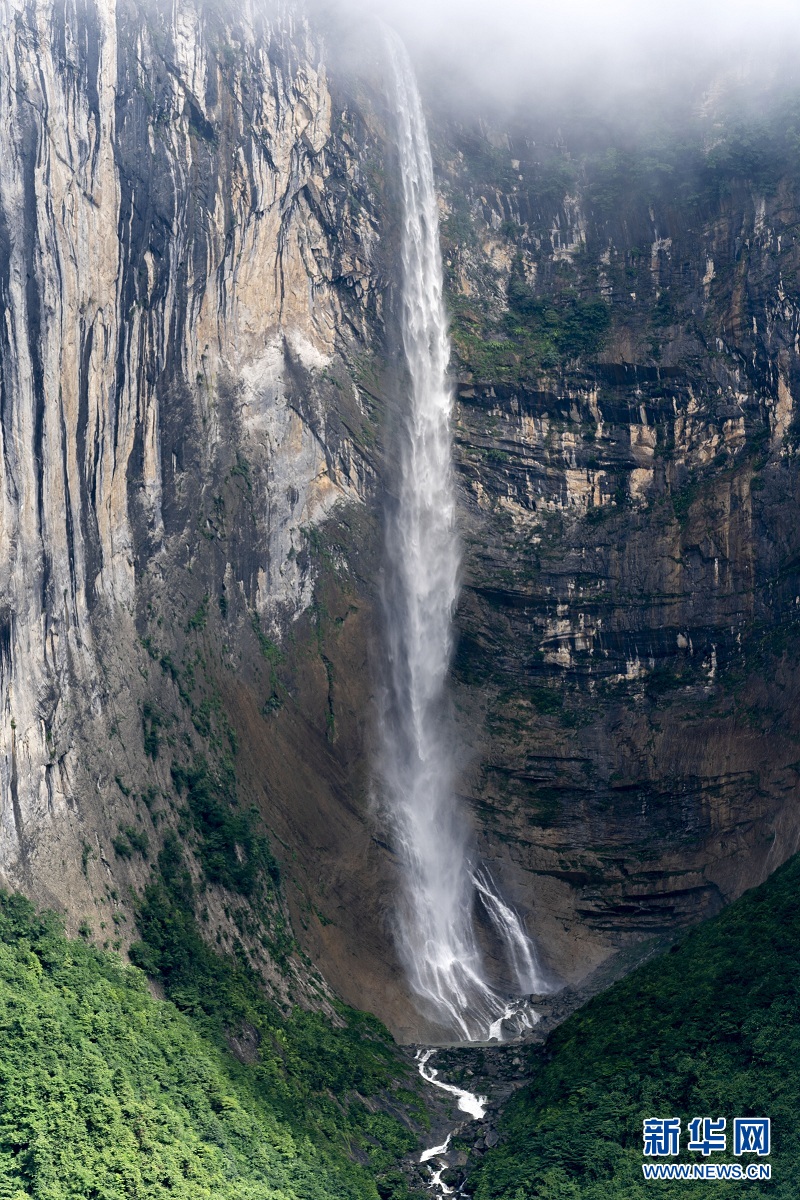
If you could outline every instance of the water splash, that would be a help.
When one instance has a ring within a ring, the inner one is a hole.
[[[426,124],[412,68],[399,38],[388,35],[396,105],[403,220],[401,242],[402,277],[400,318],[409,389],[399,437],[398,481],[395,502],[388,513],[383,598],[387,632],[388,672],[381,718],[382,741],[381,770],[385,802],[404,876],[404,891],[398,911],[398,945],[407,975],[422,1011],[451,1036],[464,1041],[487,1039],[490,1028],[519,1033],[536,1021],[521,1003],[507,1014],[508,1001],[490,983],[473,922],[478,897],[504,951],[520,992],[544,991],[547,986],[520,917],[499,895],[487,871],[471,863],[468,820],[458,809],[455,794],[456,775],[446,687],[452,649],[452,619],[458,595],[460,558],[451,459],[450,419],[453,393],[447,375],[450,350],[444,306],[437,204]]]
[[[517,985],[521,993],[541,992],[543,983],[542,973],[533,944],[525,931],[519,915],[500,896],[486,867],[482,866],[473,873],[472,882],[491,922],[494,926],[504,946],[514,972]]]
[[[417,1053],[416,1057],[419,1073],[424,1080],[436,1087],[458,1097],[458,1108],[474,1120],[481,1120],[486,1114],[487,1098],[438,1080],[438,1070],[431,1068],[425,1069],[434,1052],[431,1048]],[[439,1196],[452,1195],[454,1190],[444,1183],[442,1176],[448,1165],[446,1156],[453,1135],[451,1131],[442,1144],[426,1148],[420,1156],[420,1164],[427,1164],[430,1172],[429,1188]],[[433,1162],[438,1164],[435,1168]]]
[[[458,1108],[469,1115],[472,1119],[479,1120],[485,1115],[487,1102],[486,1096],[480,1096],[437,1079],[438,1069],[425,1067],[435,1052],[430,1048],[417,1054],[418,1070],[421,1077],[434,1086],[457,1097],[458,1101]],[[443,1153],[448,1147],[450,1135],[447,1140],[442,1146],[431,1148],[424,1152],[420,1162],[435,1155]]]

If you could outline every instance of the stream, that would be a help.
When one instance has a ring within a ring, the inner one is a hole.
[[[503,1011],[490,1026],[488,1042],[501,1046],[520,1042],[526,1031],[533,1029],[541,1021],[541,1014],[532,1006],[527,998],[521,997],[506,1001]],[[457,1108],[472,1120],[480,1120],[487,1114],[488,1097],[440,1080],[436,1069],[428,1065],[436,1050],[429,1048],[418,1050],[415,1056],[418,1071],[423,1080],[435,1087],[457,1098]],[[420,1156],[419,1164],[427,1164],[431,1176],[428,1186],[438,1198],[453,1195],[455,1190],[447,1186],[441,1178],[448,1165],[446,1157],[453,1134],[458,1131],[459,1126],[448,1134],[443,1143],[426,1148]]]
[[[486,1113],[487,1098],[437,1079],[438,1071],[434,1068],[427,1068],[427,1064],[435,1052],[432,1048],[417,1053],[418,1072],[427,1083],[458,1097],[458,1108],[474,1120],[480,1120]],[[446,1185],[441,1177],[449,1164],[441,1157],[447,1152],[452,1136],[450,1132],[442,1144],[430,1147],[423,1151],[420,1157],[420,1163],[438,1162],[438,1166],[429,1165],[431,1176],[429,1187],[440,1197],[454,1195],[454,1190]]]

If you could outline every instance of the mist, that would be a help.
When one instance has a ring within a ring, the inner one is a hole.
[[[800,6],[787,0],[767,0],[757,8],[747,0],[674,0],[669,5],[648,0],[576,0],[560,5],[534,0],[368,0],[319,0],[319,5],[343,23],[358,42],[359,30],[369,47],[369,30],[379,20],[393,27],[406,44],[425,90],[459,106],[535,103],[562,104],[569,99],[619,109],[633,103],[685,102],[687,87],[693,98],[719,86],[720,80],[756,95],[797,83],[800,52]]]

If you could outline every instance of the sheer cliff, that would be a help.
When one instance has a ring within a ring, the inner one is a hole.
[[[250,807],[259,804],[276,841],[335,872],[352,821],[349,791],[363,773],[359,740],[367,692],[357,559],[322,548],[318,530],[342,519],[368,562],[375,476],[369,378],[382,333],[383,269],[377,253],[379,221],[370,170],[375,138],[357,106],[334,94],[318,41],[296,12],[223,17],[209,8],[102,4],[4,3],[0,15],[3,165],[0,174],[0,399],[3,447],[2,676],[2,870],[6,882],[68,912],[72,928],[85,921],[99,938],[129,940],[134,921],[129,895],[140,892],[167,833],[195,846],[194,871],[211,889],[205,911],[209,934],[226,947],[240,942],[261,862],[262,819]],[[273,894],[264,913],[271,950],[287,915]],[[339,645],[355,685],[338,702]],[[248,950],[259,957],[259,937],[250,930]]]
[[[481,714],[484,744],[469,785],[490,847],[525,868],[540,937],[552,936],[556,963],[569,973],[570,959],[707,916],[779,865],[797,847],[797,624],[798,568],[797,499],[798,291],[796,99],[776,89],[756,102],[724,78],[698,86],[679,112],[618,116],[539,112],[499,128],[453,120],[441,126],[445,235],[459,376],[458,446],[468,558],[457,669],[464,705]]]
[[[398,205],[378,41],[358,56],[331,52],[339,34],[295,10],[123,3],[0,0],[0,436],[2,440],[0,587],[0,866],[5,884],[66,912],[71,931],[126,946],[155,922],[152,891],[181,846],[192,881],[191,902],[208,943],[244,956],[285,996],[298,989],[326,1004],[305,953],[342,997],[377,1013],[405,1038],[418,1032],[392,948],[395,859],[375,813],[371,764],[383,501],[392,484],[392,414],[402,393],[394,313]],[[800,547],[796,527],[798,182],[785,113],[756,129],[707,106],[691,130],[637,134],[538,117],[456,122],[430,93],[458,383],[457,465],[465,566],[455,681],[465,767],[461,790],[499,887],[519,906],[553,973],[576,980],[619,946],[708,915],[777,866],[796,847],[797,729],[794,657]]]

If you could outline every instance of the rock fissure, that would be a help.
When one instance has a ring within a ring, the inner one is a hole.
[[[135,939],[135,905],[170,832],[185,841],[210,943],[252,956],[283,996],[280,970],[266,965],[271,916],[244,928],[246,903],[209,875],[196,824],[173,780],[203,760],[226,789],[232,820],[255,807],[254,830],[271,838],[284,873],[283,919],[337,993],[380,1014],[405,1042],[422,1034],[392,946],[399,863],[374,821],[375,688],[384,510],[404,384],[397,339],[399,195],[390,110],[378,54],[351,56],[309,19],[90,2],[73,12],[46,0],[0,0],[0,433],[3,469],[0,493],[0,871],[7,882],[66,912],[71,931],[126,914],[101,940],[123,948]],[[647,133],[586,126],[538,110],[516,118],[457,115],[423,78],[433,152],[455,386],[453,480],[463,552],[463,584],[455,616],[454,713],[465,752],[454,787],[475,829],[476,852],[539,946],[546,969],[571,984],[642,942],[708,916],[773,870],[797,846],[798,638],[798,332],[796,215],[800,188],[781,104],[764,112],[757,179],[734,131],[747,119],[722,92],[682,130],[661,129],[657,143],[670,171],[652,166]],[[147,833],[146,854],[120,829]],[[507,969],[487,945],[492,974]]]

